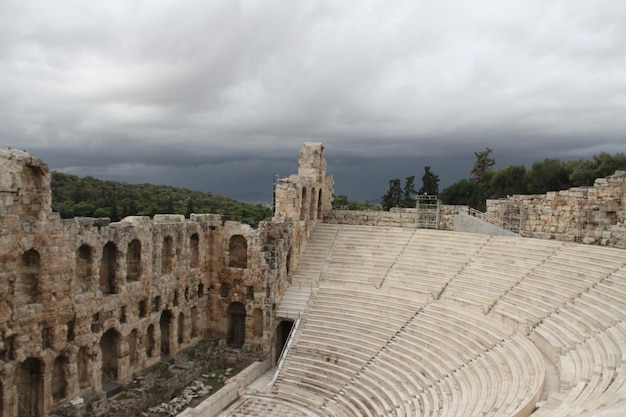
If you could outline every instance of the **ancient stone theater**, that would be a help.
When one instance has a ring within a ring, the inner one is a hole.
[[[39,417],[53,415],[61,408],[70,416],[114,415],[107,404],[135,375],[211,338],[226,356],[254,359],[252,364],[225,382],[224,387],[203,401],[176,412],[183,417],[270,416],[314,417],[331,416],[510,416],[623,416],[626,405],[626,281],[625,223],[626,215],[626,176],[622,171],[587,188],[488,203],[492,213],[480,214],[465,208],[430,204],[388,212],[355,212],[332,210],[333,179],[327,175],[323,144],[306,142],[300,152],[298,173],[275,182],[275,216],[255,228],[211,214],[128,217],[118,222],[92,218],[62,219],[51,210],[50,171],[43,161],[22,151],[0,149],[0,417]]]

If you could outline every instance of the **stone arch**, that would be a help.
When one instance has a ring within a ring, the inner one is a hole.
[[[300,220],[302,221],[306,219],[306,215],[307,207],[306,202],[307,204],[307,191],[306,187],[303,187],[301,193],[301,199],[300,216]]]
[[[118,380],[118,356],[120,336],[119,332],[116,329],[112,328],[103,334],[100,340],[100,346],[102,355],[101,358],[102,363],[101,368],[103,380],[113,382]]]
[[[310,204],[309,215],[310,219],[315,219],[316,217],[316,210],[317,206],[316,201],[317,194],[315,188],[312,188],[311,193],[310,200]]]
[[[263,311],[258,308],[253,311],[254,335],[254,337],[263,337]]]
[[[67,359],[63,356],[58,356],[55,360],[53,365],[51,383],[51,390],[53,402],[59,402],[67,397],[67,382],[66,378],[67,370]]]
[[[91,385],[90,381],[89,372],[89,367],[90,357],[85,346],[84,346],[79,349],[77,356],[77,360],[78,376],[79,388],[82,389],[87,388]]]
[[[166,236],[162,242],[161,255],[161,270],[162,274],[167,274],[172,273],[173,269],[174,253],[174,244],[172,236]]]
[[[27,304],[39,302],[39,286],[41,263],[40,255],[38,251],[34,249],[30,249],[22,254],[20,258],[18,273],[15,288],[15,300],[16,304]]]
[[[191,235],[190,240],[190,267],[193,268],[198,268],[199,264],[199,234],[195,233]]]
[[[85,291],[89,290],[91,278],[93,271],[93,252],[91,246],[83,243],[78,249],[76,255],[75,285],[79,291]]]
[[[43,382],[44,366],[41,360],[34,358],[28,358],[17,367],[15,377],[15,383],[17,390],[17,417],[41,417],[44,415],[43,404]]]
[[[150,324],[147,329],[145,336],[144,342],[144,346],[146,353],[146,357],[150,357],[154,356],[155,339],[154,332],[154,325]]]
[[[184,315],[181,311],[178,316],[177,331],[177,336],[178,344],[180,345],[184,343],[185,341],[185,319]]]
[[[245,342],[245,323],[246,313],[245,306],[239,302],[231,302],[227,309],[228,320],[227,345],[231,347],[235,347],[239,348],[243,346]]]
[[[130,365],[134,367],[138,364],[137,343],[138,338],[136,329],[133,329],[130,333],[128,337],[128,348]]]
[[[159,324],[160,324],[161,341],[160,339],[161,353],[164,355],[170,355],[171,351],[170,347],[171,331],[172,317],[173,319],[172,312],[169,310],[162,311]]]
[[[247,241],[244,236],[240,235],[234,235],[230,238],[229,245],[229,266],[237,268],[247,268]]]
[[[278,325],[276,329],[276,354],[275,361],[278,361],[283,350],[287,343],[289,336],[294,324],[293,320],[282,320]]]
[[[115,293],[115,282],[117,258],[117,248],[114,242],[108,242],[103,248],[99,274],[99,282],[100,288],[103,294],[111,294]]]
[[[191,308],[190,316],[191,314],[191,337],[193,338],[198,336],[198,310],[195,306]]]
[[[318,219],[322,219],[323,217],[323,208],[322,199],[323,195],[321,187],[318,192],[317,205],[317,217]]]
[[[134,239],[128,244],[126,256],[127,276],[127,281],[136,281],[140,279],[142,271],[141,262],[141,241],[137,239]]]

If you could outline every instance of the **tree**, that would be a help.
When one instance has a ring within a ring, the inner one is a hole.
[[[466,205],[480,210],[484,210],[485,202],[484,196],[480,185],[466,179],[459,180],[443,190],[440,195],[442,202],[449,205]]]
[[[403,192],[400,179],[393,179],[389,181],[389,189],[386,194],[382,196],[382,200],[381,204],[384,210],[388,211],[393,207],[399,207],[403,196]]]
[[[195,212],[194,207],[193,200],[190,196],[187,202],[185,217],[190,218],[193,213]]]
[[[470,181],[477,184],[481,183],[485,183],[486,175],[489,168],[495,165],[495,159],[488,156],[493,152],[491,148],[487,147],[484,151],[480,152],[475,152],[476,161],[470,175]]]
[[[421,195],[435,195],[435,196],[439,194],[439,176],[434,174],[431,170],[431,166],[424,166],[424,173],[421,179],[422,181],[422,187],[420,188],[418,193]]]
[[[613,174],[618,170],[626,170],[626,155],[623,153],[617,153],[613,156],[605,152],[593,156],[591,160],[580,161],[574,168],[572,173],[569,175],[573,186],[592,186],[596,178],[602,178]]]
[[[549,191],[555,191],[567,189],[571,187],[570,175],[574,169],[574,163],[563,163],[561,160],[548,158],[541,161],[534,162],[531,167],[526,173],[527,192],[534,194],[543,194]]]
[[[348,197],[344,195],[337,195],[333,196],[333,201],[332,203],[333,209],[343,209],[348,207],[349,203]]]
[[[490,186],[493,198],[500,198],[516,194],[525,194],[527,190],[525,178],[526,172],[526,168],[522,165],[510,165],[510,166],[497,170],[493,174],[490,180]]]
[[[401,207],[408,208],[415,207],[416,203],[416,199],[413,197],[416,193],[416,190],[414,188],[414,184],[415,176],[411,176],[406,178],[404,186],[401,200],[399,206]]]

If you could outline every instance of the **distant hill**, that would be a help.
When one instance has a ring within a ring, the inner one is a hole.
[[[270,219],[273,210],[260,204],[250,204],[207,192],[195,191],[184,188],[163,185],[143,184],[132,184],[98,179],[91,177],[82,177],[53,171],[51,177],[52,199],[52,210],[60,213],[62,218],[85,217],[108,217],[114,222],[131,215],[152,216],[156,214],[181,214],[187,217],[192,213],[212,213],[222,215],[223,219],[240,221],[256,227],[260,221]]]

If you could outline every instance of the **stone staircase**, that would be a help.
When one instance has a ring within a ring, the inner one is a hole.
[[[276,317],[287,318],[295,320],[304,312],[312,291],[311,288],[301,288],[293,286],[290,286],[286,291],[279,306],[278,305]]]
[[[292,283],[287,289],[277,309],[276,316],[295,320],[304,313],[306,307],[311,295],[319,285],[319,281],[328,257],[332,252],[334,242],[340,228],[340,226],[332,224],[318,224],[308,243],[297,270],[295,271]]]

